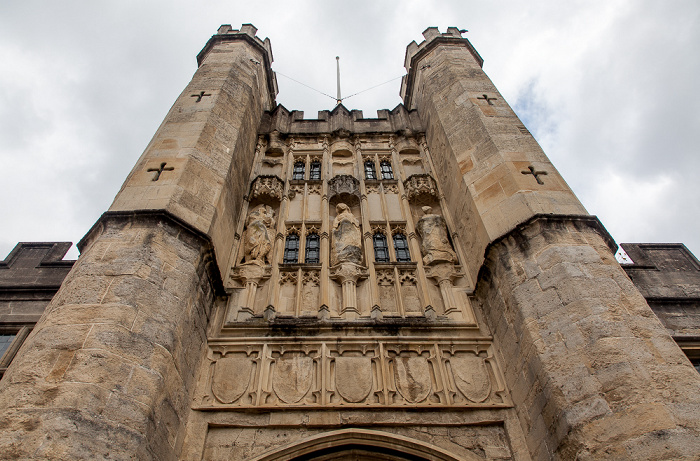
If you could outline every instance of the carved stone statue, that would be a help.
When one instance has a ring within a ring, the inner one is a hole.
[[[357,219],[347,205],[343,203],[339,203],[336,207],[337,215],[333,222],[332,233],[331,265],[347,262],[360,264],[362,260],[361,240],[362,238],[359,223]]]
[[[273,232],[274,210],[269,205],[259,205],[250,212],[246,224],[246,230],[244,234],[244,251],[245,253],[244,262],[248,263],[265,264],[269,252],[272,247],[273,239],[272,240]]]
[[[422,207],[424,215],[417,223],[416,229],[421,237],[421,252],[423,256],[423,264],[428,265],[443,262],[456,262],[456,255],[452,248],[448,238],[446,225],[444,219],[439,215],[431,213],[432,209],[429,205]]]

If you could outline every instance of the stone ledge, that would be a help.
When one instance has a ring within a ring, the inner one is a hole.
[[[546,224],[555,223],[564,223],[569,222],[582,224],[596,231],[603,239],[613,254],[617,251],[618,247],[614,240],[597,217],[590,215],[543,214],[536,214],[528,219],[514,226],[514,227],[495,239],[487,245],[484,254],[485,259],[492,248],[504,240],[516,234],[521,234],[525,229],[538,222],[545,222]]]
[[[210,237],[206,234],[200,231],[178,217],[164,210],[135,210],[131,211],[108,211],[104,213],[100,217],[81,240],[77,244],[78,249],[82,252],[97,236],[109,223],[121,223],[129,221],[134,222],[146,222],[150,221],[163,222],[180,229],[186,233],[191,237],[200,241],[203,247],[204,259],[204,263],[212,281],[212,285],[217,296],[223,296],[225,293],[223,282],[216,260],[215,250]]]

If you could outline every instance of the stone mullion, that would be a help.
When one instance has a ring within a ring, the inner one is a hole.
[[[321,305],[330,310],[330,284],[329,261],[330,252],[329,251],[329,237],[330,233],[329,226],[329,211],[328,188],[328,181],[330,178],[330,158],[327,137],[324,137],[322,142],[323,146],[323,160],[322,164],[326,166],[322,171],[322,176],[323,180],[321,194],[321,214],[322,218],[320,238],[320,249],[321,275],[320,279]]]
[[[369,219],[369,214],[364,174],[360,175],[361,198],[360,202],[361,210],[361,218],[363,234],[365,262],[369,270],[369,278],[368,282],[370,287],[370,313],[374,307],[379,305],[379,295],[377,283],[376,271],[374,265],[372,237]],[[356,164],[361,165],[364,172],[364,164],[362,158],[361,144],[358,139],[355,143],[355,152]]]
[[[394,275],[394,290],[397,295],[397,309],[400,316],[405,317],[406,313],[403,300],[401,284],[400,279],[400,273],[397,266],[395,266],[392,268]]]
[[[297,281],[295,291],[295,316],[298,317],[301,315],[302,308],[301,306],[302,298],[301,294],[303,282],[302,278],[304,274],[300,266],[297,270]]]
[[[396,256],[394,247],[393,242],[393,230],[390,224],[387,222],[385,225],[385,234],[387,238],[387,247],[389,254],[389,258],[390,262],[396,262]]]

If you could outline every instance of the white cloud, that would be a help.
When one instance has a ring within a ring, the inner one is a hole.
[[[597,214],[618,241],[682,241],[700,255],[700,238],[697,234],[700,194],[694,174],[700,167],[694,135],[700,127],[696,81],[699,74],[700,5],[697,1],[580,1],[500,2],[430,1],[380,2],[365,0],[350,2],[298,1],[245,2],[212,1],[205,4],[162,0],[136,5],[115,0],[89,3],[74,1],[48,2],[28,1],[0,3],[0,153],[0,258],[19,240],[79,240],[108,205],[175,98],[195,72],[195,56],[221,23],[251,22],[260,29],[257,35],[271,39],[275,57],[273,68],[330,94],[335,94],[335,56],[340,54],[345,96],[402,74],[405,47],[411,40],[422,41],[421,32],[429,26],[469,28],[467,35],[485,60],[485,70],[511,105],[518,111],[543,148],[591,213]],[[333,108],[334,102],[280,76],[279,103],[315,118],[317,110]],[[346,105],[373,117],[377,109],[392,108],[399,102],[397,81],[346,100]]]

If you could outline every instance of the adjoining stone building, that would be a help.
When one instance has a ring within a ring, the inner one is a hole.
[[[0,457],[68,459],[316,459],[470,459],[697,459],[700,455],[700,377],[672,337],[694,357],[697,336],[698,262],[684,247],[624,246],[635,263],[623,269],[614,258],[616,245],[596,217],[589,215],[483,71],[481,57],[456,28],[425,30],[425,42],[408,46],[401,92],[404,103],[371,119],[340,105],[311,119],[277,104],[270,41],[259,39],[252,25],[236,30],[223,25],[198,55],[198,70],[165,119],[107,211],[78,245],[82,253],[0,381]]]

